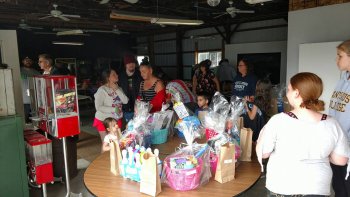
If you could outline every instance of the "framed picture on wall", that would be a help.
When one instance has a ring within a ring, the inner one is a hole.
[[[269,76],[270,81],[271,80],[272,84],[279,84],[280,82],[281,59],[281,53],[249,53],[247,54],[237,54],[237,66],[239,62],[239,61],[243,59],[245,59],[250,63],[252,72],[256,75],[258,79],[263,79],[267,76]]]

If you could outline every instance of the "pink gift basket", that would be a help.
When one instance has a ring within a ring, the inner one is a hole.
[[[206,144],[201,144],[193,143],[194,139],[200,136],[201,130],[193,124],[187,124],[183,122],[179,124],[179,127],[183,132],[186,142],[186,144],[182,143],[177,149],[177,151],[170,155],[165,158],[161,180],[164,183],[175,190],[182,191],[192,190],[196,188],[209,182],[211,175],[209,157],[209,146]]]
[[[164,163],[164,169],[166,174],[167,180],[168,185],[175,190],[183,191],[192,190],[196,188],[200,185],[200,181],[202,168],[203,163],[201,159],[198,160],[198,164],[195,168],[189,169],[171,169],[170,164],[169,158],[167,158]]]

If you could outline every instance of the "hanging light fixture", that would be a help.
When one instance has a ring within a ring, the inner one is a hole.
[[[217,6],[220,2],[220,0],[207,0],[208,5],[209,5],[213,7]]]
[[[200,20],[190,20],[184,19],[166,18],[151,18],[151,22],[152,24],[167,25],[201,25],[205,22],[204,21]]]
[[[271,0],[245,0],[246,3],[252,4],[265,3],[263,2],[273,1]]]

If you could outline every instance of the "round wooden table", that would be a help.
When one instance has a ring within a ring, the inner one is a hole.
[[[85,171],[83,180],[85,185],[89,192],[99,197],[116,196],[134,197],[141,196],[149,196],[139,192],[139,183],[126,179],[120,176],[114,176],[110,171],[110,165],[109,152],[105,152],[94,160]],[[261,169],[259,164],[255,159],[251,162],[240,162],[235,173],[235,180],[222,184],[216,181],[212,177],[209,183],[202,186],[194,190],[182,192],[174,190],[165,184],[162,184],[162,192],[157,196],[185,197],[189,196],[194,197],[201,197],[205,196],[214,197],[224,197],[235,196],[242,193],[252,187],[256,183],[260,176],[260,171]],[[151,147],[160,149],[160,158],[162,159],[174,152],[176,147],[183,141],[181,139],[174,137],[171,141],[164,144]]]

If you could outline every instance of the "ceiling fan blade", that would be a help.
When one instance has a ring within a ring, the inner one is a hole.
[[[229,13],[224,13],[219,15],[218,15],[212,18],[216,18],[215,19],[227,14]]]
[[[56,16],[59,18],[65,21],[70,21],[70,19],[64,16],[60,15],[61,16]]]
[[[89,29],[91,30],[87,29],[89,30],[85,30],[83,31],[88,32],[101,33],[110,33],[113,31],[105,30],[99,30]]]
[[[98,3],[101,4],[105,4],[109,3],[110,0],[102,0]]]
[[[63,15],[59,15],[62,16],[72,18],[79,18],[82,16],[78,15],[74,15],[66,14],[61,14]]]
[[[123,0],[126,2],[134,4],[138,2],[138,0]]]
[[[129,34],[129,32],[125,32],[117,30],[112,31],[119,35],[120,34]]]
[[[35,27],[29,26],[26,28],[33,29],[39,29],[37,30],[42,29],[44,28],[40,27]]]
[[[33,32],[34,34],[39,35],[56,35],[56,33],[50,32]]]
[[[43,17],[37,18],[40,20],[41,20],[53,17],[52,15],[48,15]]]

